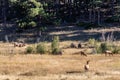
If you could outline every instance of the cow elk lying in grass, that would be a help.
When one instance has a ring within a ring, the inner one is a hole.
[[[108,50],[105,51],[105,56],[110,55],[108,56],[113,56],[113,55],[112,51]]]

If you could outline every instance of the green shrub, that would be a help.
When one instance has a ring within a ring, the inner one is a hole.
[[[107,43],[101,43],[100,48],[101,52],[104,53],[108,48]]]
[[[51,46],[52,50],[52,54],[59,54],[60,50],[59,45],[59,37],[58,36],[54,36]]]
[[[29,46],[26,48],[26,53],[32,53],[33,51],[33,47]]]
[[[56,19],[53,23],[54,25],[59,26],[61,23],[61,19]]]
[[[18,26],[18,27],[23,28],[27,26],[27,22],[25,22],[20,20],[17,22]]]
[[[101,53],[103,53],[107,50],[113,51],[113,47],[114,49],[113,44],[105,42],[103,43],[101,43],[99,49]]]
[[[91,46],[95,46],[95,41],[97,41],[93,38],[90,38],[88,41],[90,45]]]
[[[95,49],[97,53],[103,53],[107,50],[111,50],[112,51],[113,50],[113,46],[110,42],[109,44],[106,42],[101,42],[103,43],[96,41],[98,40],[93,39],[89,39],[88,41],[90,45],[90,47],[96,48]]]
[[[37,26],[36,22],[32,21],[28,23],[28,26],[32,27],[36,27]]]
[[[47,52],[46,47],[44,43],[40,43],[42,44],[38,44],[36,48],[37,53],[44,54]]]
[[[117,53],[117,55],[120,51],[120,47],[116,46],[114,46],[114,48],[112,52],[115,53]]]
[[[101,53],[100,46],[100,42],[99,42],[93,38],[91,38],[88,40],[89,46],[89,47],[94,48],[93,51],[94,49],[94,53]]]
[[[95,40],[94,45],[96,52],[97,53],[101,53],[100,45],[101,43]]]

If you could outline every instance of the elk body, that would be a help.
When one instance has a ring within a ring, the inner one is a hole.
[[[15,42],[13,43],[14,45],[14,47],[24,47],[25,45],[25,43],[21,43]]]
[[[110,55],[108,56],[113,56],[113,55],[112,51],[108,50],[105,51],[105,56]]]
[[[84,70],[87,71],[89,71],[89,64],[90,60],[88,60],[84,66]]]
[[[73,43],[71,43],[70,48],[77,48],[75,44]]]
[[[84,51],[80,51],[80,52],[73,53],[73,55],[77,54],[81,54],[79,55],[83,56],[87,57],[87,55]]]
[[[82,48],[82,44],[80,42],[78,45],[78,48]]]
[[[86,56],[87,58],[87,54],[83,51],[80,52],[81,56]]]

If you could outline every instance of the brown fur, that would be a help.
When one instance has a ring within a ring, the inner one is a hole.
[[[73,43],[71,43],[70,48],[77,48],[75,44]]]
[[[24,47],[25,45],[25,43],[21,43],[15,42],[13,43],[14,45],[14,47]]]
[[[90,60],[88,60],[87,62],[86,60],[86,65],[84,65],[84,67],[85,71],[89,71],[89,64]]]
[[[87,58],[87,54],[85,52],[81,51],[80,54],[81,52],[81,56],[86,56]]]
[[[105,52],[105,56],[110,55],[108,56],[113,56],[113,55],[112,51],[106,50]]]
[[[78,45],[78,48],[82,48],[82,46],[80,42]]]
[[[82,56],[86,56],[87,58],[87,54],[82,51],[78,52],[72,54],[74,55],[79,54]]]

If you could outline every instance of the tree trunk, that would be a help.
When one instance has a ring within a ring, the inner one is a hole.
[[[89,13],[89,21],[92,22],[92,10],[90,8]]]
[[[96,16],[96,12],[94,8],[93,15],[93,21],[95,24]]]
[[[37,31],[37,41],[35,42],[39,43],[40,41],[41,35],[42,35],[40,30],[38,28]]]
[[[114,11],[115,13],[114,8],[114,0],[111,1],[111,6],[112,16],[114,16]]]
[[[97,20],[99,26],[100,24],[100,8],[98,8],[98,22]]]

